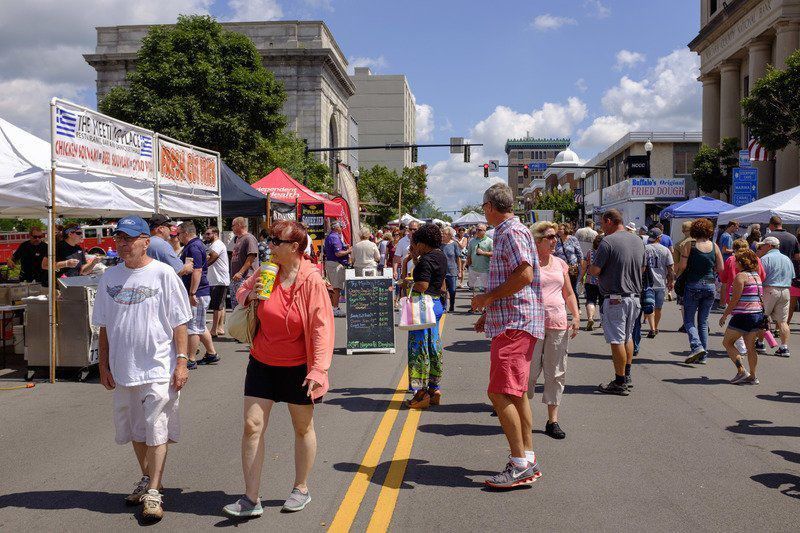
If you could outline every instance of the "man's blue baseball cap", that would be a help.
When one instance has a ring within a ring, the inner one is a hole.
[[[132,237],[138,237],[142,235],[150,236],[150,229],[148,224],[140,216],[127,216],[118,220],[117,225],[115,230],[115,234],[121,232]]]

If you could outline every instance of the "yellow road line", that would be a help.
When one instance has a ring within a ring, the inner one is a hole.
[[[418,424],[422,410],[410,409],[404,425],[391,464],[368,525],[366,529],[367,533],[382,533],[388,531],[393,515],[412,449]],[[446,314],[441,317],[439,328],[441,335],[444,328]]]

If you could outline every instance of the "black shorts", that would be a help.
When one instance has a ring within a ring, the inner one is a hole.
[[[587,304],[600,305],[601,303],[601,298],[599,288],[597,285],[587,283],[584,286],[585,298]]]
[[[764,314],[759,312],[757,313],[733,314],[728,324],[728,328],[743,334],[747,334],[763,330]]]
[[[215,285],[210,287],[210,299],[209,310],[213,311],[218,310],[225,310],[226,306],[226,298],[228,290],[228,286],[220,285]]]
[[[321,399],[312,402],[311,398],[307,396],[307,388],[302,385],[308,373],[306,365],[287,367],[267,365],[250,356],[246,374],[244,389],[244,395],[279,402],[301,405],[309,405],[313,403],[318,403]]]

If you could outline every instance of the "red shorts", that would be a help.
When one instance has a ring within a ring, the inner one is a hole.
[[[488,393],[505,394],[520,397],[527,391],[531,360],[536,340],[531,334],[522,330],[508,329],[491,340],[490,361],[490,377],[488,389]]]

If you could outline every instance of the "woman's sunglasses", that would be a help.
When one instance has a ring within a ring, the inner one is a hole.
[[[270,237],[269,239],[270,243],[274,246],[279,246],[280,244],[287,243],[291,243],[295,241],[287,240],[283,240],[277,237]]]

